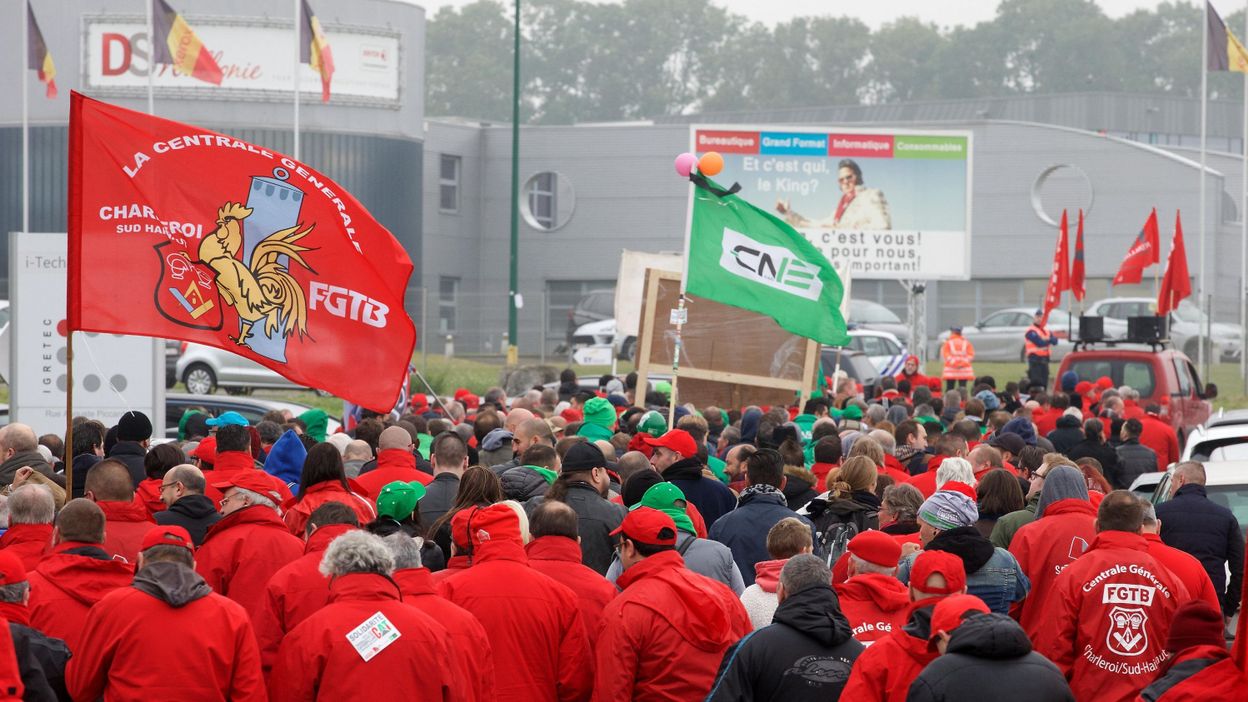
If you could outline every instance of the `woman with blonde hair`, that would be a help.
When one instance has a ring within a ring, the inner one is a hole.
[[[866,530],[879,528],[879,518],[880,500],[874,492],[879,473],[874,461],[866,456],[851,456],[835,472],[829,473],[826,484],[827,491],[813,500],[797,512],[809,517],[816,527],[817,532],[821,535],[832,525],[840,523],[852,523],[859,533]]]

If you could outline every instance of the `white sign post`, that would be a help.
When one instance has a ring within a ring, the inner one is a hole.
[[[31,425],[37,434],[65,432],[68,384],[66,307],[67,303],[67,235],[63,233],[11,233],[9,239],[9,266],[11,322],[8,331],[10,351],[10,421]],[[98,419],[110,427],[127,410],[143,411],[152,421],[154,438],[164,435],[165,416],[164,379],[162,339],[78,332],[74,340],[74,415]]]

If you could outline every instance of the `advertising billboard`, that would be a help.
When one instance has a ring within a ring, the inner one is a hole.
[[[823,127],[721,126],[695,125],[691,127],[691,150],[700,156],[714,150],[724,157],[724,170],[713,179],[726,187],[735,182],[741,184],[740,196],[791,224],[835,263],[844,263],[855,279],[965,280],[970,278],[970,250],[972,141],[970,132],[897,130],[856,130]]]
[[[252,18],[191,18],[194,30],[225,73],[219,87],[182,74],[171,65],[157,64],[153,78],[154,89],[164,92],[175,90],[179,95],[204,98],[247,97],[254,99],[289,100],[293,89],[292,75],[296,36],[289,22]],[[326,29],[334,60],[331,103],[399,106],[399,70],[400,36],[384,29],[342,28],[330,25]],[[83,58],[85,87],[102,96],[114,95],[135,96],[146,93],[150,46],[144,17],[88,16],[84,18]],[[299,64],[300,89],[310,101],[320,102],[321,76],[307,64]]]

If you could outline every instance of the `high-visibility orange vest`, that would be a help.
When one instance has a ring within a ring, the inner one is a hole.
[[[1050,336],[1049,332],[1044,328],[1033,323],[1025,332],[1024,349],[1026,356],[1038,356],[1048,358],[1051,352],[1051,348],[1047,345],[1041,346],[1034,344],[1026,334],[1035,331],[1041,338],[1047,341]]]
[[[957,380],[964,379],[970,380],[974,378],[971,362],[974,355],[974,350],[972,344],[962,336],[951,336],[947,340],[941,350],[941,355],[944,360],[944,367],[942,373],[943,379],[953,379]]]

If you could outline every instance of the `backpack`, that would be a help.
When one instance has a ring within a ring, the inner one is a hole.
[[[816,537],[813,554],[825,560],[830,567],[844,555],[848,548],[848,542],[858,534],[869,529],[873,523],[878,523],[878,511],[868,509],[864,507],[850,511],[830,510],[827,500],[816,498],[807,506],[808,516],[816,528]]]
[[[860,532],[854,521],[846,521],[833,523],[819,535],[819,542],[815,545],[814,554],[825,560],[830,569],[844,554],[847,550],[849,541]]]

